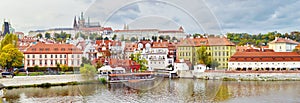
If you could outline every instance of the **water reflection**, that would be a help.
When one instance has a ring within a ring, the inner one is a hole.
[[[173,102],[179,103],[188,102],[255,102],[295,102],[300,101],[300,90],[298,86],[300,82],[296,81],[266,82],[262,81],[254,82],[249,81],[245,82],[227,81],[208,81],[188,79],[164,79],[160,84],[153,88],[148,90],[131,88],[128,84],[117,83],[106,85],[99,84],[83,85],[70,86],[45,88],[24,88],[8,90],[4,98],[9,102],[21,102],[25,103],[32,102],[48,102],[52,103],[57,102]],[[156,85],[154,80],[153,82],[147,82],[143,84],[138,84],[139,88],[150,87],[148,86]]]

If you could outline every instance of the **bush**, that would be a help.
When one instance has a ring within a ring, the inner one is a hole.
[[[106,84],[107,82],[108,81],[104,78],[100,78],[98,79],[100,83]]]
[[[89,80],[90,79],[94,79],[95,76],[97,72],[95,67],[89,64],[85,64],[83,65],[85,66],[80,68],[80,72],[81,74],[84,78]]]

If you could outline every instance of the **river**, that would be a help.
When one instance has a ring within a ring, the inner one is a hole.
[[[101,84],[78,85],[72,86],[58,86],[47,88],[23,88],[7,90],[2,100],[9,103],[21,102],[22,103],[31,103],[40,102],[51,103],[66,102],[79,103],[83,102],[94,103],[121,103],[125,102],[136,103],[175,103],[211,102],[232,103],[267,103],[271,102],[282,103],[293,103],[300,102],[300,81],[243,81],[239,82],[235,81],[230,81],[208,80],[208,81],[196,79],[163,79],[160,81],[153,81],[139,84],[137,83],[127,84],[127,83]]]

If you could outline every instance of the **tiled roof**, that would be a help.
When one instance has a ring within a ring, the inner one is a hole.
[[[40,42],[36,44],[31,46],[25,51],[24,50],[24,54],[82,54],[82,51],[75,46],[71,44],[50,44],[40,43]]]
[[[125,50],[123,51],[132,52],[137,49],[137,44],[135,43],[126,43],[125,46]]]
[[[285,43],[296,44],[300,44],[298,42],[285,38],[277,38],[276,36],[275,40],[274,40],[271,42],[269,43]]]
[[[207,38],[208,40],[208,45],[213,46],[234,46],[235,44],[231,42],[231,41],[224,37],[211,37]]]
[[[185,33],[183,31],[177,30],[162,30],[158,31],[158,33]]]
[[[279,61],[300,61],[300,55],[295,52],[236,52],[230,59],[229,61],[233,62],[262,62]]]
[[[183,39],[179,42],[177,46],[198,46],[207,45],[208,41],[207,42],[207,38],[186,38],[184,39]]]
[[[157,32],[160,30],[156,29],[134,29],[132,30],[116,30],[113,32],[149,32],[149,31],[153,32]]]
[[[161,42],[153,42],[152,44],[152,48],[168,48],[169,42],[167,41],[163,41]]]

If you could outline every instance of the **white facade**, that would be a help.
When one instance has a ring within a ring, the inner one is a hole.
[[[174,72],[181,71],[189,70],[189,66],[185,63],[183,59],[180,59],[180,62],[176,63],[174,63]]]
[[[206,68],[206,65],[200,64],[196,65],[194,67],[194,73],[198,73],[196,72],[201,73],[205,72]]]
[[[70,67],[79,67],[82,62],[81,60],[82,54],[24,54],[25,59],[24,62],[24,66],[27,67],[32,67],[36,66],[43,67],[56,67],[56,65],[57,63],[67,65]]]
[[[228,62],[228,66],[229,70],[235,70],[239,68],[241,69],[246,68],[244,69],[249,69],[251,68],[252,70],[259,69],[270,69],[270,70],[274,69],[278,70],[279,69],[285,69],[283,68],[287,69],[298,68],[300,67],[300,61],[280,61],[278,62],[275,61],[271,62]]]

